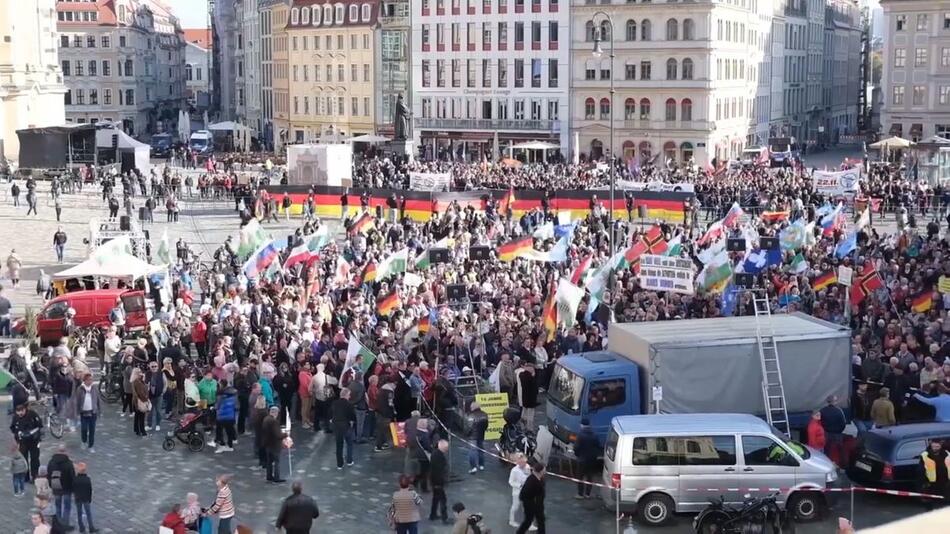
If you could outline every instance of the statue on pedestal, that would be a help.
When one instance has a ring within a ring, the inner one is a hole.
[[[404,103],[403,96],[399,93],[395,106],[393,122],[394,126],[394,140],[399,141],[407,141],[411,136],[411,112]]]

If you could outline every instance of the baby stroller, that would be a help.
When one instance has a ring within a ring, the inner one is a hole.
[[[496,449],[501,457],[513,462],[516,453],[521,453],[530,459],[533,455],[537,444],[534,432],[525,428],[521,423],[521,411],[520,407],[510,407],[505,410],[503,416],[505,423],[502,429],[500,438],[495,445]]]
[[[210,414],[210,410],[206,409],[204,410],[193,410],[186,413],[180,418],[174,430],[168,432],[162,443],[162,448],[166,451],[170,451],[174,449],[176,445],[176,439],[187,446],[190,451],[195,452],[200,452],[205,446],[206,442],[202,424],[206,425]]]

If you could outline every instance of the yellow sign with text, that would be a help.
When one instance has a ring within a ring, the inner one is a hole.
[[[502,429],[505,423],[504,418],[504,413],[508,406],[508,395],[505,393],[489,393],[485,394],[476,394],[475,399],[488,417],[489,424],[485,436],[485,440],[496,440],[500,438]]]

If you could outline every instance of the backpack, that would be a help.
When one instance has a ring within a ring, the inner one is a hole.
[[[57,491],[62,491],[63,488],[62,483],[62,472],[57,469],[51,473],[50,478],[50,486],[52,490]]]

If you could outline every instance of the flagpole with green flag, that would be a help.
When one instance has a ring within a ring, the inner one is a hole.
[[[364,374],[370,369],[373,363],[377,358],[375,354],[360,343],[355,334],[351,333],[349,337],[345,364],[344,369],[350,368],[355,362],[356,356],[362,356],[361,372]]]

